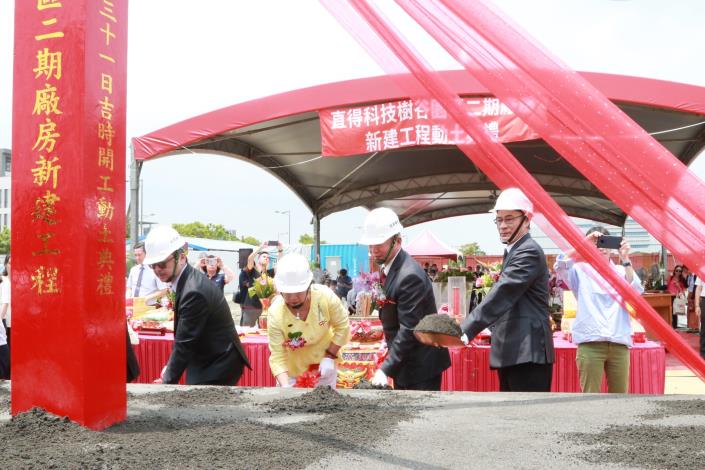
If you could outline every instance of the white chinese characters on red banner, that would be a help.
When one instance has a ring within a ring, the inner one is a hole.
[[[453,145],[472,142],[470,138],[447,114],[444,108],[435,101],[421,100],[405,100],[365,106],[324,110],[319,113],[321,129],[323,156],[343,156],[382,151],[415,146],[442,145]],[[482,120],[490,133],[501,142],[510,142],[536,139],[540,137],[512,112],[509,108],[494,97],[473,97],[463,99],[468,107],[468,111]]]

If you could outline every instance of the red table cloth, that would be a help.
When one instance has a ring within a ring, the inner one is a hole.
[[[167,363],[172,350],[173,334],[169,333],[163,336],[139,335],[139,344],[133,346],[140,366],[141,372],[135,383],[151,383],[160,376],[161,370]],[[237,386],[276,386],[276,381],[271,372],[268,361],[269,353],[267,336],[257,335],[241,337],[243,346],[252,366],[252,370],[245,368]],[[184,373],[179,383],[184,384]]]
[[[489,369],[489,361],[490,346],[450,349],[451,359],[451,367],[443,373],[442,390],[447,391],[499,391],[499,382],[496,372]],[[665,383],[665,349],[661,343],[648,341],[644,343],[635,343],[630,350],[630,377],[629,394],[663,394]],[[554,335],[555,358],[551,392],[581,392],[576,362],[577,345],[562,339],[562,334],[558,333]],[[606,383],[603,379],[602,390],[606,392]]]
[[[469,348],[450,349],[452,365],[443,375],[442,391],[476,391],[488,392],[500,390],[496,372],[489,369],[489,358],[490,346],[477,346]],[[636,343],[630,350],[630,381],[629,394],[663,394],[665,382],[665,349],[660,343],[648,341],[644,343]],[[173,334],[162,336],[151,336],[139,335],[140,344],[134,346],[141,370],[137,383],[152,383],[159,375],[170,355],[173,341]],[[262,387],[275,386],[276,382],[269,367],[268,337],[260,335],[248,335],[241,339],[253,370],[245,369],[237,386],[255,386]],[[579,379],[575,361],[577,346],[562,339],[558,333],[554,338],[556,357],[554,367],[552,392],[580,392]],[[606,386],[603,382],[603,390],[606,391]]]

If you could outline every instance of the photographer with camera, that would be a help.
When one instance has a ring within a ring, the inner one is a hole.
[[[233,271],[223,263],[222,259],[213,255],[202,255],[199,261],[198,267],[208,278],[220,288],[221,292],[224,291],[225,284],[228,284],[236,277]]]
[[[629,385],[630,354],[629,349],[632,345],[632,332],[630,315],[613,296],[617,295],[615,291],[610,292],[604,281],[600,282],[599,274],[591,265],[585,262],[575,263],[570,254],[560,254],[554,266],[558,279],[564,281],[577,299],[577,311],[572,330],[573,343],[578,345],[576,360],[582,392],[587,393],[599,393],[603,376],[606,370],[608,389],[608,393],[627,393]],[[641,282],[631,264],[629,256],[630,247],[626,240],[619,237],[610,237],[609,233],[604,227],[596,226],[588,230],[586,236],[608,260],[613,269],[628,282],[637,293],[643,293]],[[614,265],[610,259],[611,249],[618,248],[620,265]]]
[[[249,288],[254,286],[257,280],[267,282],[274,277],[275,271],[269,268],[270,259],[269,250],[272,242],[262,244],[259,248],[249,255],[246,267],[241,270],[239,277],[239,289],[241,301],[241,313],[240,326],[255,326],[262,311],[262,306],[261,299],[249,296]],[[282,243],[274,242],[277,247],[278,257],[281,258],[283,251]]]

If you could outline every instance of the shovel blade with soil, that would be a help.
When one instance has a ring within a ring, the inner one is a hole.
[[[414,334],[418,341],[427,345],[439,347],[463,347],[465,346],[461,339],[462,332],[459,326],[453,318],[444,314],[432,314],[424,317],[417,325],[414,330]]]

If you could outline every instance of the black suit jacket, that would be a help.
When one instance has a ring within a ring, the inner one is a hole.
[[[554,350],[548,310],[548,281],[549,275],[544,252],[527,233],[513,246],[506,259],[499,279],[481,303],[469,314],[460,327],[470,340],[487,326],[494,325],[491,341],[490,367],[494,369],[525,363],[549,364],[554,362]]]
[[[436,306],[430,279],[419,264],[402,249],[392,263],[384,285],[386,297],[395,302],[382,308],[380,315],[389,352],[381,367],[384,373],[393,378],[397,384],[408,386],[428,380],[440,374],[450,366],[450,357],[447,349],[423,345],[413,336],[413,330],[421,319],[427,315],[436,313]]]
[[[177,384],[182,374],[186,369],[186,383],[190,385],[235,385],[239,379],[244,365],[250,366],[235,329],[230,311],[222,291],[201,272],[187,264],[178,281],[176,289],[175,312],[175,339],[173,349],[164,374],[164,383]]]

